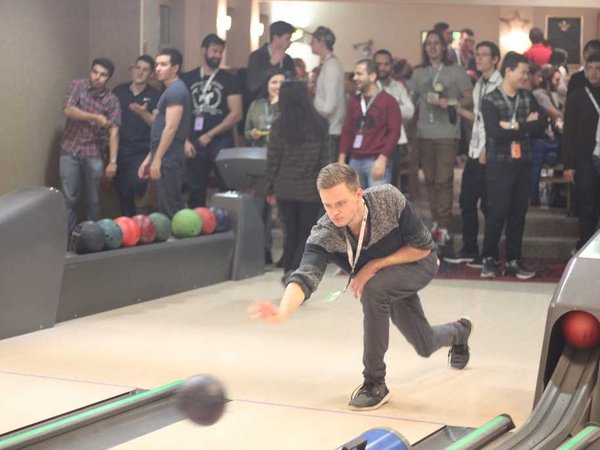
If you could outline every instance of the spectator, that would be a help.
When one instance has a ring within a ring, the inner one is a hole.
[[[539,187],[539,183],[541,175],[541,171],[544,164],[553,165],[557,162],[559,155],[560,139],[563,128],[563,106],[560,102],[557,90],[560,84],[561,76],[559,69],[550,65],[545,65],[542,69],[542,81],[539,87],[533,91],[533,95],[540,106],[550,120],[544,134],[539,138],[533,140],[532,145],[532,160],[533,166],[532,177],[531,198],[530,202],[531,206],[540,206]]]
[[[338,157],[340,136],[345,115],[346,101],[344,90],[344,72],[342,64],[333,52],[336,39],[332,31],[327,27],[319,26],[312,35],[311,45],[313,53],[319,56],[321,64],[316,82],[315,97],[314,101],[315,107],[319,113],[328,119],[329,123],[330,149],[330,161],[335,161]]]
[[[527,79],[528,69],[527,59],[522,55],[515,52],[508,52],[504,57],[501,69],[503,80],[501,86],[484,97],[481,106],[486,135],[486,184],[487,198],[482,270],[481,277],[497,277],[498,245],[502,232],[505,227],[505,252],[506,262],[503,275],[526,279],[534,277],[536,273],[526,269],[521,262],[522,240],[530,193],[532,168],[531,159],[531,140],[542,135],[546,125],[546,118],[531,93],[523,89]]]
[[[584,72],[586,79],[584,88],[575,90],[567,96],[564,121],[564,131],[561,155],[564,165],[563,175],[566,181],[575,184],[579,194],[579,218],[580,238],[577,244],[577,249],[581,248],[594,234],[597,228],[600,211],[600,176],[598,172],[600,153],[600,53],[592,53],[586,60]]]
[[[566,101],[567,89],[569,79],[568,62],[568,55],[566,51],[559,48],[555,48],[552,53],[549,64],[553,67],[557,68],[560,74],[560,80],[558,85],[556,89],[556,93],[561,104],[565,105]]]
[[[544,34],[543,30],[537,27],[532,27],[529,33],[529,38],[532,44],[530,48],[524,53],[524,55],[530,64],[534,64],[541,66],[549,63],[552,52],[552,49],[544,43]]]
[[[158,102],[151,129],[150,138],[150,152],[139,168],[138,174],[140,178],[150,178],[157,181],[158,205],[161,212],[171,217],[185,206],[181,189],[181,176],[184,160],[184,145],[190,129],[191,105],[191,98],[185,83],[179,79],[179,74],[183,61],[181,53],[175,49],[167,48],[160,51],[156,58],[156,78],[166,86]]]
[[[100,220],[101,211],[100,204],[101,183],[104,173],[108,179],[115,177],[117,165],[119,127],[121,123],[121,110],[117,97],[106,87],[114,71],[114,64],[108,58],[95,58],[92,63],[89,78],[73,80],[69,85],[63,103],[63,111],[67,121],[60,141],[61,151],[59,169],[63,194],[66,200],[68,233],[69,237],[77,224],[77,206],[83,184],[86,198],[87,220]],[[104,152],[108,140],[109,148],[108,164],[104,164]]]
[[[456,112],[456,107],[459,103],[464,108],[472,104],[472,83],[462,68],[448,61],[445,40],[439,31],[431,30],[427,34],[422,50],[423,60],[422,65],[414,71],[410,84],[411,88],[415,93],[419,108],[417,126],[418,148],[420,159],[420,164],[424,173],[433,220],[432,233],[437,244],[443,246],[448,245],[450,238],[448,231],[452,207],[454,168],[461,131],[461,121]]]
[[[154,59],[148,55],[140,55],[131,69],[132,82],[118,85],[113,91],[119,100],[122,113],[122,121],[119,134],[119,149],[117,161],[116,185],[121,215],[130,217],[138,213],[136,209],[136,200],[146,195],[147,180],[138,177],[138,170],[141,164],[148,154],[150,146],[150,128],[154,119],[153,114],[161,93],[147,83],[154,72],[155,66]]]
[[[359,94],[351,97],[349,101],[341,135],[338,162],[343,163],[349,154],[349,163],[358,174],[361,186],[367,187],[390,183],[392,178],[392,165],[390,159],[394,151],[399,138],[402,121],[398,102],[390,95],[378,88],[377,82],[377,66],[371,59],[363,59],[356,64],[354,74],[354,81]]]
[[[306,69],[306,65],[304,61],[300,58],[293,58],[294,65],[295,69],[295,78],[298,80],[304,81],[308,82],[308,73]]]
[[[267,200],[272,205],[277,204],[284,223],[284,243],[283,256],[284,284],[288,275],[299,267],[306,241],[313,226],[319,217],[321,210],[321,206],[315,182],[320,169],[328,163],[329,156],[327,120],[319,114],[313,105],[306,83],[298,81],[282,83],[280,97],[280,114],[274,121],[268,145],[267,172]]]
[[[482,41],[477,45],[475,54],[477,71],[483,74],[475,85],[473,92],[473,111],[458,107],[458,113],[472,124],[472,131],[469,145],[468,156],[461,180],[461,190],[459,199],[462,221],[462,247],[457,254],[444,256],[445,261],[456,264],[466,262],[469,267],[482,268],[482,262],[477,241],[479,231],[478,202],[485,217],[486,207],[485,172],[486,138],[484,123],[481,108],[482,99],[489,93],[495,90],[502,82],[502,77],[497,68],[500,58],[500,50],[494,42]]]
[[[282,68],[285,72],[287,78],[293,78],[295,73],[295,67],[293,59],[285,53],[291,43],[291,35],[297,30],[291,24],[282,21],[278,21],[270,24],[270,42],[261,47],[250,54],[248,64],[246,75],[247,88],[251,101],[259,95],[260,90],[264,83],[264,79],[270,69],[277,67]]]
[[[226,186],[216,166],[215,161],[221,149],[234,147],[233,129],[242,118],[242,102],[241,87],[235,77],[227,71],[219,69],[226,43],[215,34],[209,34],[204,39],[201,46],[201,66],[181,75],[181,78],[190,90],[193,108],[191,115],[192,126],[188,140],[185,146],[187,175],[189,188],[188,206],[192,208],[205,206],[210,174],[214,172],[220,190],[225,190]]]
[[[475,47],[475,36],[473,30],[464,27],[461,31],[458,47],[459,48],[454,50],[457,60],[457,64],[463,68],[474,83],[476,82],[478,78],[474,53]]]
[[[586,87],[586,75],[584,71],[585,64],[590,56],[595,53],[600,53],[600,39],[592,39],[585,44],[583,51],[583,58],[584,64],[581,70],[573,74],[570,79],[568,85],[567,92],[567,96],[576,90],[582,88]]]
[[[449,63],[457,63],[457,56],[452,47],[454,40],[453,34],[448,23],[442,22],[437,22],[432,29],[442,34],[445,43],[446,61]]]

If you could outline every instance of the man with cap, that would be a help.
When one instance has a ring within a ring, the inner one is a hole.
[[[286,78],[294,78],[295,66],[292,58],[285,53],[291,43],[291,35],[296,31],[295,27],[288,23],[283,21],[275,21],[270,26],[270,42],[264,45],[250,54],[248,64],[246,76],[247,89],[249,94],[249,103],[257,97],[265,81],[265,77],[269,70],[276,67],[282,68],[286,73]]]
[[[334,33],[328,27],[320,26],[312,34],[311,46],[313,53],[320,57],[321,65],[316,84],[314,104],[318,112],[328,119],[329,123],[330,147],[330,155],[331,161],[336,161],[338,157],[338,150],[340,135],[345,114],[346,102],[344,87],[344,72],[342,63],[333,53],[333,49],[336,39]]]

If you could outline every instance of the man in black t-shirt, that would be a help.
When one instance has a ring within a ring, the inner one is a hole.
[[[209,175],[214,168],[220,190],[226,189],[214,162],[221,149],[233,146],[233,129],[242,117],[242,102],[241,87],[237,79],[230,73],[219,68],[226,42],[213,33],[204,38],[201,48],[202,61],[200,66],[180,76],[189,89],[192,97],[192,112],[190,134],[185,146],[185,154],[187,158],[187,170],[189,189],[188,207],[192,208],[205,206]]]
[[[148,55],[140,55],[131,69],[132,82],[121,84],[114,88],[113,92],[117,97],[121,106],[122,116],[122,121],[119,133],[119,150],[117,162],[116,186],[121,214],[130,217],[136,214],[135,197],[141,197],[146,193],[147,180],[138,177],[138,171],[139,167],[148,154],[150,143],[150,128],[153,120],[152,112],[156,107],[160,94],[158,90],[149,85],[148,81],[155,68],[154,59]]]

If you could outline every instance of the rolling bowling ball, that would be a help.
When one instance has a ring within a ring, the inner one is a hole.
[[[105,236],[105,249],[115,249],[121,246],[123,237],[121,229],[113,220],[105,218],[107,219],[102,219],[96,222],[100,227],[103,231]]]
[[[212,234],[215,230],[217,226],[217,221],[215,216],[213,212],[209,208],[203,207],[199,207],[194,209],[202,221],[201,234]]]
[[[210,209],[216,217],[217,223],[216,231],[219,232],[227,231],[231,229],[231,220],[229,212],[225,209],[221,207],[217,206],[211,206]]]
[[[72,233],[71,240],[72,248],[79,254],[91,253],[101,251],[105,245],[105,237],[104,232],[100,226],[93,221],[84,221],[76,226]]]
[[[140,230],[138,225],[136,221],[129,217],[124,216],[114,219],[114,221],[121,229],[123,237],[122,242],[123,247],[131,247],[137,245],[140,238]]]
[[[157,232],[156,227],[154,223],[148,216],[140,214],[133,217],[133,220],[138,224],[140,231],[140,235],[139,244],[149,244],[153,242],[156,238]]]
[[[223,385],[216,379],[209,375],[195,375],[186,380],[177,391],[175,398],[177,408],[188,418],[197,424],[207,426],[213,425],[220,419],[224,411],[227,401]]]
[[[173,217],[171,225],[172,231],[175,236],[179,238],[187,238],[197,236],[200,232],[202,225],[202,223],[197,213],[192,209],[185,208],[177,212]]]
[[[562,328],[563,334],[567,342],[577,349],[583,350],[590,349],[596,346],[600,343],[600,324],[596,317],[591,314],[584,311],[571,311],[562,319]]]
[[[148,216],[154,223],[156,230],[156,241],[161,242],[166,241],[171,235],[171,220],[164,214],[158,212],[154,212]]]

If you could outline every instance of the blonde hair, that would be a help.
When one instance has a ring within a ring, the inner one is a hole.
[[[319,190],[332,188],[340,183],[344,183],[351,191],[355,191],[360,187],[358,175],[352,167],[343,163],[331,163],[321,169],[317,178],[317,189]]]

